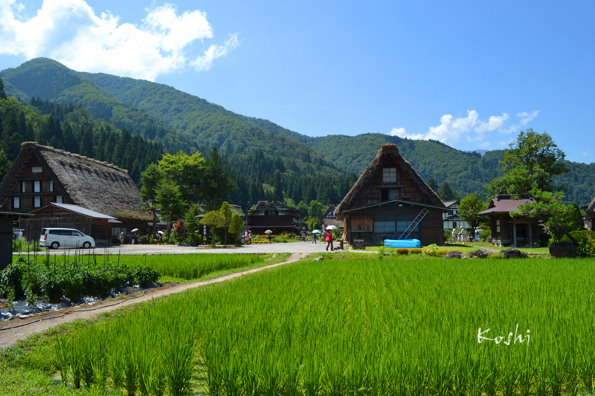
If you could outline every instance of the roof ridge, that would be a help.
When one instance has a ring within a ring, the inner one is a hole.
[[[79,159],[87,161],[110,168],[122,173],[128,174],[128,171],[106,161],[102,161],[79,154],[70,152],[62,149],[54,148],[56,147],[42,145],[37,142],[33,141],[26,141],[21,143],[22,148],[29,147],[33,147],[44,150],[49,151]]]

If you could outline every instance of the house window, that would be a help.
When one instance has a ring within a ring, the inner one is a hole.
[[[33,207],[36,208],[40,208],[41,206],[41,197],[39,196],[34,196],[33,199]]]
[[[54,191],[54,184],[52,180],[50,180],[49,183],[49,191],[52,192]]]
[[[21,183],[21,193],[26,193],[26,183],[27,182],[23,181]]]
[[[32,173],[41,173],[42,171],[42,167],[40,166],[35,166],[33,167],[32,168]]]
[[[377,233],[394,233],[395,229],[395,222],[393,221],[375,221],[374,224],[374,232]]]
[[[33,186],[33,192],[41,192],[41,182],[39,181],[34,181]]]
[[[62,195],[57,195],[55,201],[57,203],[63,203],[63,199]]]
[[[20,209],[20,197],[13,197],[13,209]]]
[[[388,191],[388,199],[391,200],[398,199],[400,194],[398,189],[391,189],[389,190]]]
[[[383,183],[396,183],[397,181],[397,177],[396,168],[383,168]]]
[[[397,223],[397,232],[403,232],[407,230],[412,222],[412,220],[398,220]],[[418,229],[418,224],[414,229],[417,231]]]

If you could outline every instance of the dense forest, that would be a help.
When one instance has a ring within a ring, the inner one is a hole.
[[[139,184],[141,172],[151,163],[157,162],[165,151],[160,144],[117,128],[107,122],[94,119],[86,108],[80,105],[64,105],[32,98],[27,105],[13,98],[2,98],[0,102],[0,172],[0,179],[4,175],[20,151],[20,144],[24,141],[34,140],[41,144],[48,145],[111,163],[128,170],[133,179]],[[310,172],[303,175],[294,158],[282,160],[279,156],[272,157],[258,150],[249,154],[222,156],[221,160],[236,188],[224,198],[247,208],[259,200],[283,200],[287,198],[293,202],[317,200],[326,203],[338,202],[355,181],[355,175],[321,175],[314,170],[323,165],[317,157],[305,167]],[[275,183],[280,184],[281,196],[275,195]],[[279,172],[278,181],[275,172]]]
[[[6,92],[26,103],[35,98],[66,106],[79,105],[96,121],[103,121],[114,130],[128,131],[132,137],[139,135],[146,140],[160,144],[164,152],[172,153],[182,150],[189,154],[198,151],[205,153],[216,147],[238,187],[234,196],[236,202],[255,202],[257,197],[270,197],[275,183],[275,170],[279,170],[285,196],[298,202],[313,196],[336,204],[346,190],[343,185],[344,180],[353,180],[373,158],[382,144],[395,143],[399,145],[401,153],[426,181],[432,181],[437,188],[446,184],[459,198],[477,191],[484,199],[488,199],[485,187],[495,178],[503,175],[499,162],[503,157],[503,151],[489,151],[483,154],[460,151],[436,141],[409,140],[378,133],[369,133],[356,136],[333,135],[321,137],[308,137],[282,127],[270,121],[236,114],[220,106],[162,84],[110,75],[76,72],[50,59],[39,58],[27,62],[17,68],[0,71],[0,78],[4,79]],[[553,180],[564,191],[567,199],[585,206],[595,194],[595,175],[593,164],[566,162],[570,172]],[[131,170],[131,174],[137,175],[139,171]]]
[[[128,171],[133,179],[138,183],[141,173],[148,164],[158,160],[163,152],[162,146],[158,143],[149,141],[138,135],[132,135],[125,130],[120,130],[105,122],[93,119],[87,110],[79,105],[62,105],[33,99],[27,106],[13,98],[0,99],[0,178],[5,173],[20,151],[22,141],[33,141],[112,163]]]

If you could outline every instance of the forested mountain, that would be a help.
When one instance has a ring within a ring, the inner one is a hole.
[[[48,145],[111,163],[128,170],[132,178],[138,183],[141,173],[148,164],[158,160],[163,152],[162,146],[158,143],[146,140],[141,135],[132,135],[105,122],[93,119],[88,110],[79,105],[64,105],[36,100],[27,105],[13,98],[0,99],[0,180],[20,151],[22,141],[35,141],[44,145]]]
[[[384,142],[399,144],[401,152],[425,180],[434,179],[438,186],[445,182],[461,196],[477,191],[486,197],[484,187],[495,177],[502,175],[498,163],[503,156],[503,151],[488,151],[483,155],[460,151],[436,141],[411,140],[374,133],[355,136],[333,135],[321,137],[308,137],[282,127],[270,121],[236,114],[220,106],[165,85],[145,81],[102,74],[75,72],[52,60],[40,58],[29,61],[18,67],[0,72],[7,93],[26,101],[36,98],[62,104],[77,104],[87,109],[94,118],[103,120],[129,132],[160,143],[168,153],[182,149],[190,153],[196,150],[206,154],[215,145],[234,175],[239,188],[232,198],[237,202],[250,200],[267,195],[267,186],[273,186],[275,170],[279,169],[286,196],[297,201],[313,197],[337,204],[346,190],[343,185],[364,169]],[[594,194],[595,174],[592,164],[568,163],[571,172],[555,179],[556,183],[564,187],[568,198],[582,204],[588,203]]]

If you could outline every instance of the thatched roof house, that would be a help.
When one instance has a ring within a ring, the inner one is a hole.
[[[75,205],[116,218],[123,223],[122,227],[142,226],[152,219],[151,214],[142,210],[143,203],[137,187],[127,171],[111,164],[51,147],[40,145],[35,142],[24,142],[20,153],[0,185],[0,200],[3,210],[28,213],[49,205],[53,202]]]
[[[380,245],[384,239],[403,239],[416,238],[421,240],[422,244],[443,243],[442,213],[445,209],[443,202],[406,160],[400,155],[398,146],[394,144],[384,144],[375,157],[362,173],[354,185],[334,211],[337,218],[345,220],[344,236],[351,244],[354,239],[363,239],[368,244]]]

